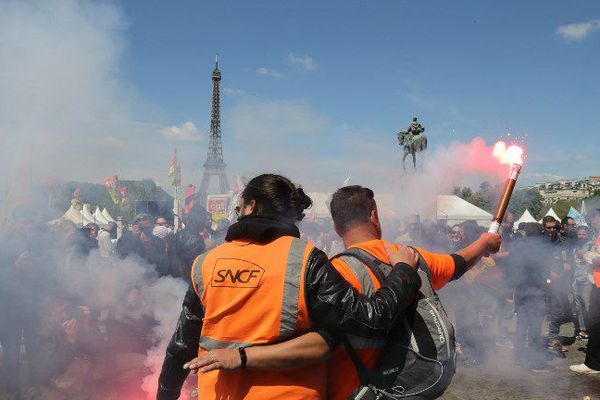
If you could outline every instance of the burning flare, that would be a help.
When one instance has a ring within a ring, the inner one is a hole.
[[[513,144],[507,147],[507,145],[502,141],[498,141],[495,145],[493,149],[493,156],[497,158],[501,164],[505,164],[510,165],[515,164],[522,165],[523,163],[522,157],[523,153],[523,149],[518,146]]]
[[[501,164],[506,164],[510,165],[510,171],[495,213],[492,222],[488,231],[490,233],[498,233],[511,196],[522,168],[523,160],[522,161],[523,149],[516,145],[510,145],[508,148],[504,142],[500,141],[494,146],[493,155],[499,160]]]

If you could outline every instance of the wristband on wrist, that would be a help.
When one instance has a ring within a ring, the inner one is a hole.
[[[247,364],[247,357],[246,352],[244,347],[240,347],[238,350],[240,355],[241,363],[240,367],[241,369],[245,369]]]

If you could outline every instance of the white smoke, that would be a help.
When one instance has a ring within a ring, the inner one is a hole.
[[[120,61],[126,46],[124,35],[127,24],[122,12],[111,3],[82,0],[5,0],[0,3],[0,133],[2,140],[0,151],[0,167],[5,171],[27,172],[36,182],[52,176],[67,179],[87,179],[100,181],[118,170],[127,173],[132,171],[123,160],[135,154],[136,146],[130,146],[144,132],[144,124],[136,122],[132,90],[121,78]],[[14,175],[3,174],[0,185],[7,185]]]

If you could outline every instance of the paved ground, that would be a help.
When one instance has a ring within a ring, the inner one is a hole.
[[[556,368],[550,372],[536,373],[514,365],[512,354],[513,350],[501,348],[496,348],[488,366],[484,368],[470,368],[458,367],[457,372],[451,385],[440,399],[449,400],[496,400],[513,400],[520,399],[545,400],[549,399],[566,400],[577,399],[581,400],[588,396],[593,400],[600,400],[600,375],[590,376],[584,376],[569,371],[569,365],[582,362],[585,356],[583,352],[577,349],[585,345],[585,341],[577,341],[571,346],[566,359],[554,358],[550,363]]]

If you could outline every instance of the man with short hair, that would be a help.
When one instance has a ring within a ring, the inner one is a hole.
[[[565,216],[561,221],[561,232],[563,237],[574,237],[576,232],[575,233],[576,224],[575,219],[569,216]]]
[[[355,185],[341,188],[333,194],[330,207],[336,233],[341,237],[346,248],[358,248],[370,254],[385,264],[389,263],[385,250],[386,242],[382,240],[381,226],[374,194],[370,189]],[[480,250],[472,254],[458,249],[454,254],[433,254],[419,247],[414,247],[426,263],[431,273],[430,279],[434,289],[439,290],[451,281],[460,278],[485,252],[489,243],[500,240],[499,235],[489,235],[480,240]],[[328,370],[328,398],[335,400],[345,399],[360,383],[357,372],[347,351],[342,346],[332,352]],[[344,277],[365,295],[370,295],[380,286],[376,278],[366,265],[346,258],[337,258],[332,260],[332,264]],[[382,353],[385,342],[354,338],[350,337],[350,341],[355,340],[357,344],[356,352],[365,366],[370,369],[374,367]],[[434,387],[426,392],[433,398],[439,394]],[[412,219],[412,223],[420,223],[420,220]]]
[[[330,207],[336,233],[341,237],[346,248],[357,248],[367,252],[384,264],[390,263],[385,246],[397,246],[382,240],[382,233],[376,204],[373,193],[370,189],[355,185],[341,188],[333,194]],[[477,241],[453,254],[434,254],[417,247],[415,249],[427,264],[431,273],[431,282],[434,289],[438,289],[461,276],[477,262],[484,254],[497,252],[502,241],[499,235],[484,233]],[[342,346],[332,349],[332,355],[328,362],[328,400],[346,400],[353,390],[361,385],[358,373],[347,351]],[[360,262],[348,264],[345,258],[333,258],[332,264],[340,274],[360,292],[368,296],[374,293],[380,287],[380,283],[370,268]],[[270,360],[280,360],[290,353],[289,359],[303,346],[310,350],[308,338],[302,344],[305,335],[291,341],[253,349],[255,366],[260,359],[262,368],[279,368],[278,364]],[[187,367],[191,369],[203,368],[214,369],[237,369],[240,365],[236,353],[229,350],[221,349],[217,351],[212,351],[189,363]],[[349,336],[348,340],[355,348],[361,362],[368,368],[373,368],[381,356],[386,341]],[[420,399],[438,397],[444,389],[438,390],[434,384]],[[417,397],[404,397],[409,400]],[[248,365],[253,364],[249,358]],[[319,362],[320,358],[313,361]]]

